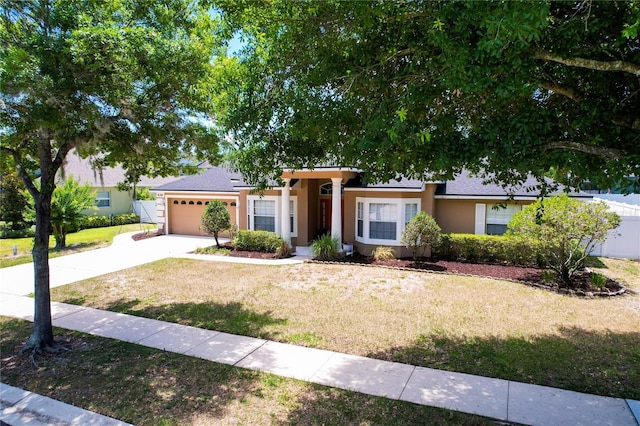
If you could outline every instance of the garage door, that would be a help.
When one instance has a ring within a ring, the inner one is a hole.
[[[211,200],[206,200],[191,198],[185,198],[183,199],[172,199],[169,204],[169,233],[187,235],[205,235],[200,230],[200,224],[202,215],[206,207]],[[236,210],[235,203],[228,200],[219,200],[226,205],[231,217],[231,224],[236,223],[235,212]]]

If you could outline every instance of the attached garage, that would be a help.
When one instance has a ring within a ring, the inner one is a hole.
[[[168,198],[168,233],[174,234],[191,235],[205,235],[200,229],[201,218],[208,204],[215,199],[189,198]],[[237,223],[236,216],[236,205],[237,203],[235,199],[217,199],[225,205],[230,214],[230,221],[232,225]],[[223,232],[220,236],[227,236]]]

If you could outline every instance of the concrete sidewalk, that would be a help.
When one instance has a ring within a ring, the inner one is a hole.
[[[640,415],[640,402],[616,398],[604,397],[535,385],[420,367],[235,335],[62,303],[52,303],[52,319],[55,326],[120,340],[248,369],[256,370],[363,393],[485,416],[504,421],[533,425],[622,425],[637,426]],[[135,251],[131,246],[120,249],[132,253],[128,260],[116,253],[106,251],[83,257],[84,262],[111,264],[120,269],[133,266],[133,258],[157,260],[163,254],[181,256],[194,249],[193,244],[210,245],[207,241],[183,240],[180,249],[169,236],[147,240],[155,241],[155,255],[139,256],[132,254],[147,246],[144,241],[135,242]],[[0,269],[0,315],[33,320],[33,299],[24,296],[22,286],[7,285],[4,271]],[[2,420],[22,409],[28,417],[37,411],[37,405],[32,406],[28,398],[22,398],[22,405],[3,405]],[[0,401],[13,399],[8,397],[20,391],[2,386],[0,390]],[[103,423],[73,422],[61,418],[59,424],[99,424]]]

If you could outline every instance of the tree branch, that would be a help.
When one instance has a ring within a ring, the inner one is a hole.
[[[552,83],[546,83],[542,82],[544,83],[540,83],[540,87],[542,88],[567,97],[575,102],[579,104],[582,100],[582,97],[578,94],[577,94],[573,88],[567,87]]]
[[[588,145],[580,142],[562,141],[558,141],[547,144],[543,146],[543,150],[564,149],[573,150],[601,157],[610,160],[619,160],[625,157],[624,156],[623,152],[617,149],[593,145]]]
[[[640,77],[640,65],[631,62],[621,61],[600,61],[577,57],[571,58],[565,58],[547,51],[539,50],[533,56],[538,59],[560,63],[568,66],[588,69],[600,71],[617,72],[626,72],[634,75]]]

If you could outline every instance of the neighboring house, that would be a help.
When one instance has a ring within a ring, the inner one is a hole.
[[[200,218],[207,204],[213,200],[220,200],[227,206],[233,223],[240,229],[265,230],[278,233],[295,247],[309,246],[312,240],[319,235],[329,232],[346,244],[353,244],[358,252],[367,254],[380,245],[397,247],[397,255],[408,255],[408,251],[401,246],[401,236],[405,226],[420,210],[433,216],[445,233],[502,234],[511,216],[525,205],[535,201],[535,193],[527,191],[527,186],[534,186],[536,182],[532,178],[521,187],[508,189],[513,198],[507,202],[507,191],[499,185],[484,185],[480,179],[463,172],[453,180],[445,182],[428,182],[406,179],[376,184],[363,184],[361,172],[352,168],[320,167],[310,170],[285,171],[282,176],[285,186],[268,190],[261,194],[251,194],[252,187],[243,182],[241,175],[229,171],[222,167],[212,167],[198,175],[190,176],[153,188],[157,198],[159,229],[165,233],[200,235]],[[571,192],[571,196],[590,199],[591,195]],[[494,205],[507,203],[506,209],[494,209]]]
[[[81,158],[73,151],[68,153],[59,173],[61,179],[71,176],[82,185],[89,183],[96,192],[96,202],[97,210],[90,210],[85,213],[107,216],[129,213],[133,213],[133,191],[121,191],[117,189],[117,184],[124,181],[125,171],[120,167],[108,167],[101,170],[95,170],[92,166],[90,160]],[[148,178],[143,176],[137,186],[138,189],[145,187],[150,188],[170,182],[175,181],[177,177],[157,178]]]

